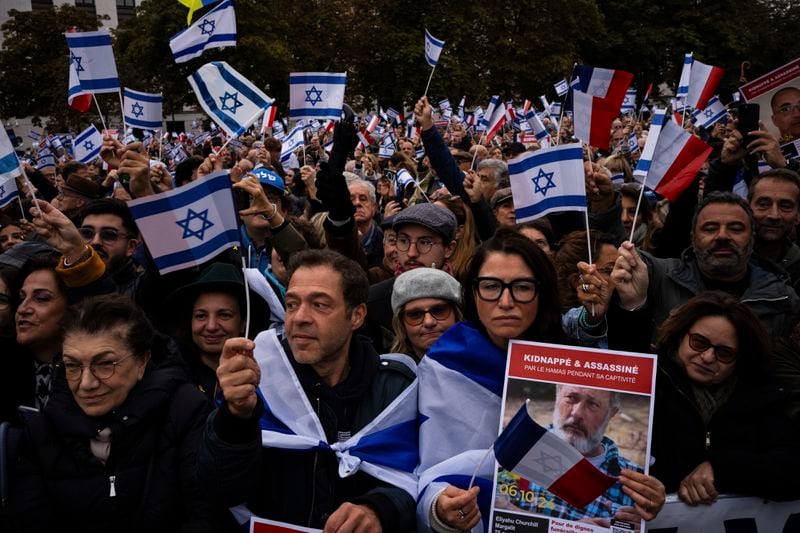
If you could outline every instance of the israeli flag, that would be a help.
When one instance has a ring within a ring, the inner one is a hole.
[[[37,131],[32,129],[28,134],[28,138],[30,138],[34,144],[39,142],[40,141],[42,136],[42,132],[41,131]]]
[[[390,158],[396,150],[396,138],[393,132],[390,129],[389,132],[381,138],[378,157],[382,159],[386,159]]]
[[[37,162],[37,170],[41,170],[47,168],[55,168],[56,164],[55,156],[48,150],[46,151],[40,151],[38,155]]]
[[[562,80],[554,84],[554,88],[556,92],[559,97],[564,95],[568,93],[569,89],[569,85],[566,79],[562,79]]]
[[[162,128],[162,106],[163,98],[160,93],[155,94],[140,92],[125,88],[124,91],[124,114],[126,122],[129,126],[138,127],[147,130],[156,130]]]
[[[417,426],[418,422],[417,403],[418,384],[416,380],[395,398],[378,416],[347,440],[329,444],[318,416],[310,403],[274,330],[267,330],[256,336],[254,356],[261,370],[261,378],[258,391],[263,400],[265,409],[260,421],[263,446],[301,452],[327,452],[335,455],[339,465],[338,474],[343,479],[361,471],[375,478],[405,490],[414,498],[417,494],[417,479],[414,472],[419,460]],[[416,374],[416,366],[410,357],[400,354],[381,355],[382,361],[390,360],[404,364]]]
[[[189,76],[188,80],[194,91],[202,108],[229,137],[237,137],[247,130],[273,101],[273,100],[255,86],[226,62],[222,61],[208,63],[199,68],[196,72]]]
[[[19,176],[21,172],[19,162],[16,153],[5,128],[0,127],[0,180],[7,180]]]
[[[15,199],[20,197],[15,178],[11,177],[4,178],[0,177],[0,208],[3,208],[10,204]]]
[[[80,83],[81,91],[88,93],[103,93],[116,92],[121,88],[115,62],[112,46],[112,39],[107,29],[91,32],[79,32],[65,33],[70,53],[70,59],[74,66]]]
[[[692,118],[696,126],[704,128],[709,128],[719,121],[727,118],[727,109],[717,96],[715,96],[709,100],[704,109],[700,110],[695,110],[692,114]]]
[[[662,127],[666,121],[666,109],[658,108],[654,108],[651,123],[645,145],[633,173],[634,178],[643,183],[646,178],[655,155],[656,148]]]
[[[450,105],[449,99],[445,98],[438,103],[439,108],[443,119],[450,120],[452,113],[451,103]]]
[[[545,126],[540,118],[532,108],[527,111],[523,117],[534,134],[536,139],[540,141],[544,138],[548,136],[548,132]]]
[[[627,91],[622,103],[621,110],[620,110],[622,114],[635,113],[636,109],[636,90],[630,87]]]
[[[281,161],[282,162],[289,160],[294,151],[299,148],[304,146],[305,141],[304,136],[304,131],[302,126],[297,126],[282,140]]]
[[[99,156],[103,139],[100,133],[94,125],[91,125],[77,136],[73,144],[74,158],[82,163],[87,164],[95,159]]]
[[[547,214],[560,211],[585,211],[587,207],[584,181],[583,156],[581,145],[568,144],[547,148],[543,148],[535,152],[526,152],[509,162],[509,173],[517,220],[521,222],[538,218]]]
[[[306,72],[290,73],[289,79],[290,89],[290,112],[289,117],[294,120],[307,119],[325,119],[340,120],[341,116],[347,77],[346,73]]]
[[[485,111],[478,121],[478,130],[484,130],[488,128],[496,109],[498,105],[503,107],[503,102],[499,100],[499,95],[493,95]]]
[[[425,57],[426,61],[430,66],[435,68],[438,62],[442,50],[444,46],[445,42],[434,37],[430,33],[426,28],[425,30]]]
[[[211,174],[176,189],[130,201],[128,204],[158,269],[163,274],[202,264],[228,248],[240,245],[236,214],[234,206],[230,179],[227,170]]]
[[[236,46],[237,38],[236,18],[233,5],[231,0],[225,0],[198,20],[188,28],[170,38],[169,44],[176,63],[181,63],[200,56],[207,49]]]
[[[684,61],[676,94],[676,98],[685,98],[688,96],[691,74],[691,70],[693,63],[693,53],[685,53]]]
[[[431,348],[419,364],[419,450],[420,456],[417,516],[419,531],[428,531],[430,508],[437,495],[449,485],[467,489],[471,476],[496,439],[500,420],[506,361],[506,355],[468,322],[461,322],[447,330]],[[493,491],[494,461],[490,455],[485,461],[475,481],[481,489],[478,499],[483,521],[472,531],[488,531],[489,512]],[[453,398],[459,399],[459,409],[453,409]]]

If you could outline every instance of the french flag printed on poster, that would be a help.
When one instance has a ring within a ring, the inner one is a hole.
[[[549,148],[543,148],[535,152],[526,152],[509,162],[509,173],[517,221],[522,222],[540,217],[552,212],[565,211],[586,211],[586,205],[583,160],[583,151],[581,146],[573,143]]]
[[[535,484],[544,487],[576,508],[584,508],[602,494],[616,482],[615,478],[607,475],[594,466],[576,449],[568,443],[538,424],[532,417],[529,410],[529,402],[526,400],[493,445],[496,461],[505,469],[518,474]],[[544,456],[559,467],[545,469],[540,466]]]
[[[694,59],[691,68],[688,93],[686,97],[686,105],[693,108],[703,110],[708,102],[714,94],[724,74],[724,69],[714,66],[705,64]]]
[[[619,108],[614,109],[608,99],[597,97],[578,91],[573,91],[573,105],[574,135],[583,142],[597,148],[608,149],[610,141],[610,130],[611,124],[618,113]]]
[[[643,183],[647,180],[648,186],[669,200],[674,201],[691,183],[713,149],[695,136],[690,134],[673,121],[665,121],[664,110],[658,110],[655,114],[643,153],[634,172],[634,178]]]
[[[627,91],[633,78],[632,74],[628,72],[616,69],[595,68],[587,65],[578,65],[575,69],[575,73],[579,81],[578,90],[573,92],[581,92],[607,100],[613,113],[617,115],[624,100]]]
[[[675,95],[676,98],[685,98],[688,94],[690,81],[690,77],[693,60],[693,53],[691,52],[685,54],[683,65],[680,77],[677,91]]]

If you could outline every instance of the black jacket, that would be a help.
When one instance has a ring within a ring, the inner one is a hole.
[[[262,447],[258,422],[264,406],[259,401],[259,406],[249,420],[235,418],[224,404],[210,416],[198,458],[198,477],[212,499],[229,506],[245,503],[252,512],[263,517],[315,528],[322,528],[330,515],[343,503],[368,504],[377,512],[384,531],[413,531],[416,502],[403,490],[384,483],[361,471],[347,478],[339,477],[337,459],[333,453],[289,451]],[[381,361],[367,340],[354,335],[350,351],[350,371],[344,381],[332,388],[325,385],[310,366],[296,364],[286,341],[284,348],[311,404],[316,410],[329,442],[333,443],[357,432],[388,406],[415,378],[403,364]]]
[[[210,405],[188,380],[181,366],[166,362],[159,366],[151,361],[142,379],[130,392],[122,406],[105,416],[95,418],[86,416],[75,402],[62,375],[58,376],[50,400],[44,410],[27,422],[14,475],[9,507],[17,531],[49,531],[59,529],[84,532],[103,531],[213,531],[219,529],[212,523],[210,505],[203,498],[195,477],[195,461],[198,444]],[[90,453],[89,439],[106,426],[112,429],[111,453],[105,465]]]

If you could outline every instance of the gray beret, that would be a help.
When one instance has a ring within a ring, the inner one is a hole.
[[[417,268],[403,273],[395,279],[391,299],[392,311],[396,314],[401,307],[410,301],[423,298],[436,298],[446,300],[460,305],[462,300],[461,291],[461,285],[452,276],[441,270],[430,268]]]
[[[448,209],[430,203],[414,204],[394,216],[392,228],[396,231],[401,225],[412,224],[416,224],[425,227],[442,236],[446,239],[445,246],[454,239],[455,232],[458,224],[455,215]]]

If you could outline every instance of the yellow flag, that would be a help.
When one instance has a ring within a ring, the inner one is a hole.
[[[203,0],[178,0],[179,3],[185,6],[189,9],[187,16],[187,25],[191,25],[192,18],[195,11],[201,8],[204,4]]]

